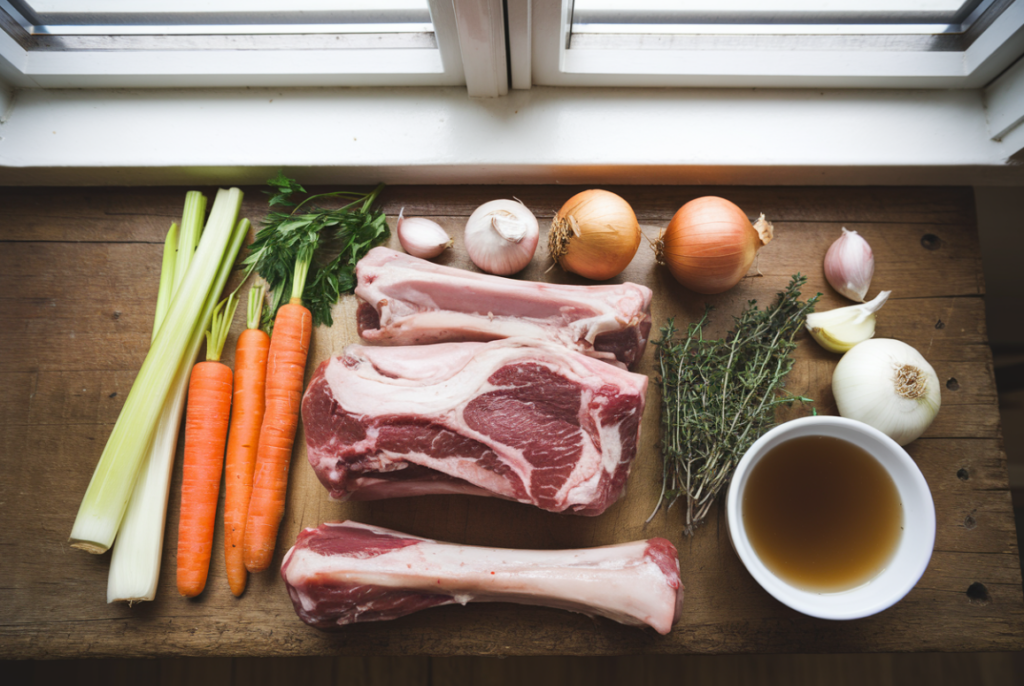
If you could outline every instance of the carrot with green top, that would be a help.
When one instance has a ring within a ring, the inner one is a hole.
[[[247,580],[247,572],[243,557],[245,527],[251,495],[258,443],[265,410],[265,390],[270,337],[259,328],[263,303],[263,286],[259,284],[250,289],[247,313],[247,328],[239,337],[236,345],[234,386],[232,412],[225,465],[225,507],[224,511],[225,557],[228,582],[233,594],[238,597],[244,592]]]
[[[191,598],[199,595],[206,585],[212,548],[214,527],[230,412],[233,375],[231,369],[219,361],[237,304],[237,297],[233,293],[218,305],[214,312],[211,328],[207,333],[207,360],[194,365],[190,378],[186,411],[185,440],[177,558],[177,587],[182,596]]]
[[[254,573],[267,569],[271,563],[280,522],[283,516],[291,455],[298,422],[305,370],[312,329],[312,314],[302,303],[301,298],[313,253],[312,246],[300,252],[296,265],[290,302],[277,309],[268,357],[266,388],[266,408],[260,435],[253,481],[253,488],[244,535],[244,559],[247,570]]]
[[[273,326],[268,358],[265,415],[261,429],[250,504],[244,534],[244,561],[248,572],[260,572],[270,566],[285,505],[289,467],[298,420],[311,333],[314,324],[332,324],[331,308],[342,293],[349,292],[355,287],[354,265],[374,245],[385,240],[389,234],[383,211],[371,208],[384,187],[382,183],[369,193],[342,191],[314,195],[298,200],[307,191],[295,181],[281,174],[268,182],[274,188],[269,203],[271,207],[292,208],[288,212],[272,209],[250,247],[244,265],[267,280],[269,301],[263,324]],[[338,210],[324,210],[313,203],[324,198],[342,198],[346,204]],[[332,260],[322,253],[312,263],[324,236],[337,252]]]

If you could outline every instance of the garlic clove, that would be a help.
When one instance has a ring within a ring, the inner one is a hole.
[[[452,246],[454,242],[439,224],[431,220],[423,218],[404,218],[404,207],[399,215],[396,232],[403,249],[409,254],[422,259],[430,259],[438,256],[446,249]]]
[[[491,215],[491,227],[505,240],[513,243],[517,243],[521,241],[527,236],[531,223],[509,213],[501,211]]]
[[[829,247],[824,260],[824,270],[826,278],[831,286],[842,295],[858,302],[864,302],[874,272],[874,261],[872,249],[865,239],[855,231],[851,231],[843,227],[841,236]]]
[[[885,303],[892,291],[883,291],[873,300],[864,304],[845,307],[819,313],[812,313],[807,316],[805,325],[810,334],[822,347],[831,352],[844,353],[856,345],[873,337],[875,332],[876,313]]]

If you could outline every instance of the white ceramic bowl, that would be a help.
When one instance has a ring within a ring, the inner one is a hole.
[[[897,443],[881,432],[861,422],[839,417],[819,416],[792,420],[769,431],[751,446],[737,466],[727,496],[726,512],[730,538],[738,556],[758,583],[779,601],[807,615],[831,620],[850,620],[876,614],[902,599],[915,585],[928,565],[933,550],[936,524],[934,505],[928,485],[914,461]],[[824,435],[846,440],[861,446],[879,460],[892,478],[898,490],[903,510],[904,528],[898,548],[886,568],[872,579],[857,587],[839,592],[813,592],[794,587],[773,574],[760,560],[751,546],[743,523],[742,510],[743,493],[751,470],[769,450],[792,438],[812,435]]]

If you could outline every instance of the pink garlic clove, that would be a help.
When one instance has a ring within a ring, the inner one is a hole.
[[[864,302],[874,272],[874,261],[872,249],[865,239],[855,231],[851,231],[843,227],[841,236],[829,247],[824,259],[824,270],[827,281],[837,291],[846,297],[858,302]]]
[[[439,224],[431,220],[423,218],[403,218],[404,207],[400,212],[396,229],[400,243],[405,251],[412,256],[424,259],[430,259],[436,257],[453,244],[453,241]]]

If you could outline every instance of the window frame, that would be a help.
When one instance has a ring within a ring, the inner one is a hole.
[[[565,6],[560,0],[508,0],[506,21],[500,0],[453,0],[449,36],[455,36],[460,66],[470,60],[476,68],[464,71],[463,85],[416,88],[302,88],[297,79],[280,88],[155,88],[90,90],[46,88],[0,65],[0,74],[14,89],[0,87],[0,184],[99,184],[258,183],[282,169],[311,183],[357,182],[369,178],[395,183],[1016,183],[1024,186],[1024,67],[1019,62],[985,88],[938,89],[738,88],[647,88],[587,87],[538,84],[539,63],[552,48],[544,23]],[[8,33],[0,31],[0,53],[18,45]],[[508,47],[497,48],[493,33],[504,35],[504,20],[508,27]],[[286,125],[288,136],[268,135]]]
[[[0,76],[18,88],[152,88],[402,86],[459,86],[467,83],[454,7],[451,1],[428,0],[436,39],[436,48],[415,47],[318,49],[310,50],[297,49],[251,50],[237,47],[246,36],[232,36],[231,46],[220,49],[106,49],[44,50],[46,37],[29,35],[16,19],[3,12],[4,31],[0,32]]]
[[[980,88],[989,84],[1024,52],[1024,0],[1013,1],[962,50],[848,49],[828,50],[804,49],[798,36],[792,38],[792,45],[765,49],[702,49],[613,47],[607,48],[571,48],[570,43],[572,0],[535,0],[533,46],[534,84],[553,86],[808,88]]]

